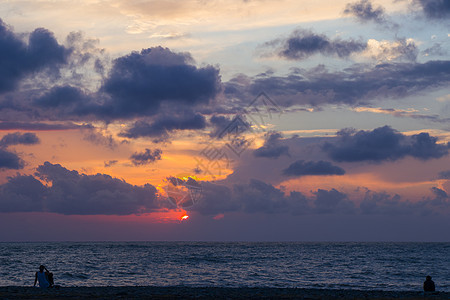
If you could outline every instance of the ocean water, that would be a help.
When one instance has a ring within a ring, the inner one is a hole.
[[[44,264],[54,275],[56,284],[63,286],[131,286],[139,285],[162,286],[284,287],[378,290],[421,290],[426,275],[431,275],[439,291],[450,291],[450,243],[264,243],[176,242],[51,242],[47,243],[0,243],[0,286],[33,286],[34,275],[40,264]]]

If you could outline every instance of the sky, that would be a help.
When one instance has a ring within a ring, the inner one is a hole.
[[[1,1],[0,12],[0,241],[401,241],[450,241],[450,0],[367,0],[347,1],[191,0],[35,1]]]

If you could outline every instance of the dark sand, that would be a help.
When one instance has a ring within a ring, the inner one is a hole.
[[[58,289],[43,289],[31,287],[0,287],[0,299],[115,299],[228,299],[450,299],[450,292],[438,292],[424,296],[423,292],[417,291],[404,291],[400,292],[388,291],[370,291],[350,290],[316,289],[268,288],[234,288],[212,287],[110,287],[62,287]]]

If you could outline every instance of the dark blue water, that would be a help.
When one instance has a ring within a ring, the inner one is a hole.
[[[113,242],[85,243],[59,242],[57,243],[0,243],[0,286],[19,285],[32,285],[35,272],[41,263],[54,273],[55,283],[64,286],[108,286],[141,285],[164,286],[180,285],[189,286],[264,287],[294,287],[378,290],[420,290],[426,275],[431,275],[439,291],[450,291],[450,243],[249,243],[171,242]]]

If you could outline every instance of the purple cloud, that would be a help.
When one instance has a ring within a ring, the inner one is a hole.
[[[437,144],[437,138],[432,136],[425,132],[409,136],[404,135],[400,133],[388,126],[383,126],[370,131],[347,129],[343,129],[337,133],[338,137],[336,142],[332,143],[328,142],[324,144],[322,149],[329,154],[333,160],[343,162],[351,162],[364,161],[381,162],[387,160],[397,160],[409,156],[419,159],[425,160],[442,157],[448,154],[450,144]]]
[[[149,149],[145,149],[145,151],[143,152],[137,152],[133,154],[130,158],[135,166],[149,164],[161,159],[162,150],[158,149],[153,150],[153,151]]]
[[[270,132],[266,134],[266,139],[263,146],[253,151],[253,155],[256,157],[260,157],[271,158],[275,159],[283,155],[289,156],[289,146],[281,144],[281,140],[282,136],[279,132]]]
[[[290,176],[298,176],[319,175],[345,175],[345,170],[326,161],[309,161],[305,162],[304,160],[299,160],[289,165],[289,167],[283,170],[283,175]]]

